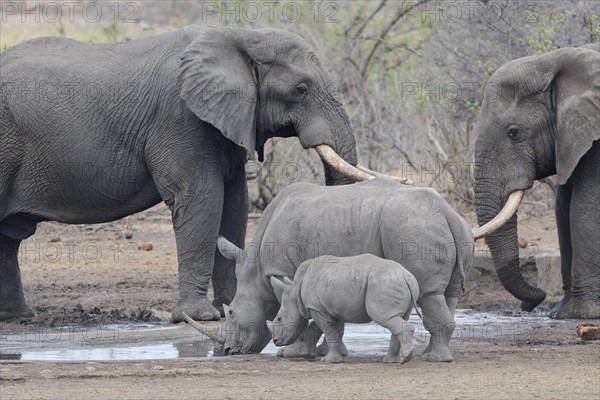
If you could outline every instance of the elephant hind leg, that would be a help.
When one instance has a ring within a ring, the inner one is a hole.
[[[33,317],[35,313],[25,300],[21,279],[20,269],[18,263],[18,251],[21,240],[11,238],[1,233],[0,234],[0,321],[18,318],[26,318]]]

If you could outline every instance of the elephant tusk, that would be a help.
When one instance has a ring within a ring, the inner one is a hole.
[[[226,319],[229,318],[229,306],[225,304],[221,305],[223,306],[225,317]]]
[[[403,184],[410,185],[414,184],[413,183],[411,179],[406,178],[402,178],[384,174],[369,169],[361,165],[357,165],[356,168],[366,173],[375,177],[385,178],[394,180]]]
[[[213,323],[204,325],[197,322],[192,319],[183,311],[183,316],[186,321],[195,329],[212,340],[220,344],[224,344],[225,341],[222,338],[222,326],[219,322],[218,326]]]
[[[516,213],[523,198],[525,192],[523,190],[519,190],[510,194],[510,195],[501,211],[491,220],[483,226],[473,229],[473,235],[475,240],[489,235],[501,227]]]
[[[348,163],[343,159],[328,145],[323,145],[315,146],[315,149],[321,158],[326,162],[336,171],[356,181],[363,181],[373,179],[374,176],[364,172]]]

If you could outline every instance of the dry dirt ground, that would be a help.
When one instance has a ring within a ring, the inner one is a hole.
[[[337,399],[360,398],[543,399],[600,398],[600,342],[581,342],[574,333],[579,320],[547,325],[532,334],[512,338],[508,335],[494,340],[453,339],[454,363],[434,364],[415,359],[403,366],[382,364],[379,357],[365,356],[350,357],[343,365],[328,365],[318,362],[278,359],[268,355],[147,361],[71,362],[1,360],[0,365],[0,399],[24,398],[45,399],[85,399],[240,398],[328,398]],[[21,249],[22,274],[27,299],[39,315],[33,319],[0,324],[4,332],[33,331],[41,327],[84,326],[146,322],[169,325],[160,318],[175,305],[177,300],[177,258],[169,214],[163,205],[114,223],[90,226],[67,226],[54,223],[41,223],[37,234],[25,242]],[[492,274],[468,283],[467,292],[458,307],[479,310],[494,310],[505,315],[521,315],[517,301],[503,290]],[[520,219],[520,231],[540,248],[557,248],[551,213],[543,210]],[[541,309],[546,310],[558,299],[550,299]],[[250,224],[249,238],[257,225],[254,219]],[[423,342],[418,347],[419,353],[426,346]],[[540,209],[535,200],[531,204]]]

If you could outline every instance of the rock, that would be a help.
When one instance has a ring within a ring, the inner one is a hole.
[[[520,237],[517,239],[519,248],[525,249],[526,248],[528,244],[527,240],[521,237]]]
[[[153,250],[153,246],[152,243],[144,242],[142,243],[138,243],[138,250],[145,251],[151,251]]]
[[[531,238],[531,240],[535,241],[539,241],[543,238],[540,236],[535,236]]]
[[[61,240],[61,238],[57,236],[51,236],[48,241],[48,242],[53,243],[60,242]]]
[[[579,337],[583,340],[600,340],[600,327],[596,324],[589,322],[584,322],[578,326],[576,331]]]
[[[127,239],[131,239],[133,236],[133,232],[129,230],[125,230],[123,233],[123,234],[126,240]]]
[[[155,318],[156,318],[163,321],[170,321],[171,319],[171,313],[167,311],[163,311],[154,309],[149,309],[149,310]]]

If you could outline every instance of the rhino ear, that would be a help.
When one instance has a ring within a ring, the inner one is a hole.
[[[218,236],[217,241],[217,247],[219,251],[225,258],[231,260],[235,260],[237,264],[242,260],[243,254],[243,250],[238,247],[234,244],[229,241],[223,236]]]
[[[220,29],[212,28],[201,32],[180,55],[181,61],[179,72],[179,79],[181,87],[180,96],[186,103],[187,107],[200,119],[211,124],[220,131],[225,137],[246,150],[247,158],[254,159],[256,139],[256,115],[258,79],[252,57],[249,53],[247,45],[259,32],[243,29]]]
[[[270,279],[271,284],[273,288],[274,293],[278,300],[281,305],[282,302],[282,298],[283,294],[287,289],[287,285],[280,280],[273,276],[271,276]]]
[[[593,142],[600,139],[600,73],[600,53],[591,49],[579,48],[563,48],[545,54],[539,57],[539,62],[546,75],[547,82],[546,89],[552,89],[555,100],[556,129],[555,151],[557,176],[559,184],[565,184],[570,177],[580,160],[592,146]]]
[[[283,281],[285,284],[289,286],[293,285],[293,280],[292,280],[288,277],[286,275],[283,279]]]

